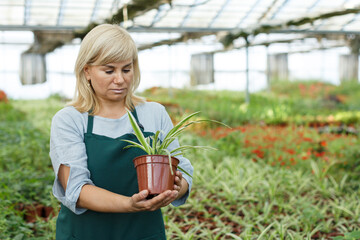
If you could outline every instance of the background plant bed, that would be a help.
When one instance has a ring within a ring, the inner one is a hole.
[[[178,159],[174,157],[171,157],[171,165],[169,162],[169,155],[143,155],[138,157],[133,160],[137,173],[138,182],[139,188],[139,192],[143,190],[149,190],[149,199],[167,190],[173,190],[175,179],[175,172],[179,163]],[[170,166],[172,167],[172,172],[170,167]]]

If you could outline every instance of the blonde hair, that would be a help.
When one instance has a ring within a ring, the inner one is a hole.
[[[76,86],[75,95],[72,101],[68,105],[74,106],[79,112],[86,112],[91,110],[92,114],[97,114],[99,111],[99,102],[85,75],[84,68],[87,65],[104,65],[110,63],[114,63],[132,59],[133,61],[134,76],[127,95],[125,98],[125,106],[129,109],[133,109],[138,104],[144,102],[144,99],[135,95],[134,93],[140,82],[140,74],[137,50],[135,43],[127,31],[119,26],[108,24],[103,24],[94,28],[86,35],[81,44],[77,59],[75,64]]]

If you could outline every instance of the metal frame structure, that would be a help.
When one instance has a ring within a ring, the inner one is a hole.
[[[239,0],[172,0],[171,4],[165,3],[159,7],[133,19],[129,31],[152,32],[211,32],[244,30],[253,29],[264,23],[269,25],[285,23],[290,20],[303,18],[348,8],[360,8],[360,4],[355,0],[334,0],[330,1],[324,0],[311,0],[307,1],[289,0],[249,0],[245,1]],[[0,30],[32,31],[37,30],[76,30],[84,28],[93,22],[100,23],[123,6],[124,0],[55,0],[51,1],[41,0],[9,0],[0,2]],[[341,16],[335,20],[327,19],[315,21],[311,25],[294,27],[285,27],[277,31],[288,32],[304,31],[319,32],[335,32],[360,34],[360,13]],[[17,14],[23,12],[22,16]]]
[[[0,31],[33,31],[35,38],[40,34],[42,41],[39,45],[44,46],[45,53],[53,50],[65,36],[58,36],[57,32],[66,32],[68,38],[63,43],[71,42],[72,32],[81,31],[91,26],[105,22],[117,15],[117,23],[122,24],[131,32],[162,33],[178,33],[182,35],[173,40],[172,39],[143,44],[144,47],[138,49],[145,49],[165,44],[170,45],[190,39],[199,38],[211,34],[217,34],[220,40],[219,33],[226,33],[222,40],[227,39],[227,43],[223,42],[224,46],[232,45],[232,49],[246,48],[246,101],[249,102],[249,71],[248,48],[252,46],[261,45],[267,46],[274,43],[288,43],[295,42],[301,39],[340,36],[352,36],[348,39],[341,39],[335,43],[324,46],[319,45],[317,49],[349,45],[353,37],[356,47],[360,40],[360,5],[359,0],[309,0],[305,1],[293,0],[157,0],[155,5],[141,10],[124,24],[124,17],[119,14],[125,4],[129,7],[136,4],[143,3],[139,0],[1,0],[0,4]],[[288,39],[266,40],[256,41],[255,36],[262,33],[295,35]],[[228,47],[211,52],[214,53],[228,50]],[[356,55],[360,50],[353,47]],[[235,44],[234,43],[237,39],[242,40]]]

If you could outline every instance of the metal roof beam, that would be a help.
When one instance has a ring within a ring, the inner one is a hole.
[[[65,7],[67,0],[61,0],[60,3],[58,15],[57,21],[56,25],[58,26],[62,24],[64,12]]]
[[[246,44],[228,49],[223,49],[205,52],[199,53],[202,54],[213,54],[231,51],[231,50],[235,50],[242,49],[247,47],[264,46],[268,46],[272,44],[286,43],[291,44],[291,43],[296,41],[303,40],[315,37],[310,35],[311,36],[306,36],[289,39],[283,40],[281,40],[265,41],[257,43],[246,45]],[[295,53],[299,53],[303,52],[303,53],[312,51],[317,50],[324,50],[332,48],[342,47],[345,46],[345,43],[336,43],[336,44],[325,46],[320,46],[315,48],[304,50],[294,51],[290,51],[286,50],[286,52],[290,54]]]
[[[250,31],[239,30],[229,33],[220,40],[225,46],[230,46],[235,39],[246,36],[251,35],[256,35],[260,33],[265,33],[263,32],[270,33],[280,31],[297,32],[295,31],[302,32],[310,32],[317,31],[321,32],[323,30],[316,30],[318,29],[312,30],[307,29],[305,30],[300,30],[298,29],[294,30],[295,27],[301,26],[305,24],[312,23],[320,19],[326,19],[334,17],[339,16],[350,14],[356,14],[360,13],[360,6],[353,8],[347,8],[335,11],[320,14],[320,15],[312,17],[303,17],[298,19],[290,20],[286,21],[282,23],[271,25],[265,25],[267,24],[260,25]],[[339,30],[334,31],[340,33],[345,33],[343,31]]]
[[[341,30],[344,31],[345,27],[353,22],[354,22],[359,19],[360,19],[360,13],[357,14],[349,21],[343,25],[342,24]]]
[[[25,0],[24,5],[24,19],[23,24],[26,25],[28,24],[30,17],[31,1],[32,0]]]
[[[191,14],[197,5],[198,3],[199,5],[200,0],[195,0],[193,6],[188,11],[186,15],[183,19],[182,23],[178,26],[182,28],[186,23],[190,17],[191,15]]]
[[[276,16],[284,7],[289,1],[290,0],[286,0],[281,4],[283,5],[279,6],[270,19],[274,19]]]
[[[307,12],[309,12],[313,10],[313,8],[315,8],[321,0],[316,0],[307,10]]]
[[[167,27],[158,27],[154,28],[138,27],[129,27],[127,30],[130,32],[136,32],[143,33],[141,32],[152,33],[167,33],[171,32],[175,33],[194,32],[212,32],[214,33],[224,31],[229,32],[234,31],[239,29],[235,28],[180,28],[182,29]],[[73,31],[82,30],[85,28],[82,26],[35,26],[13,25],[0,25],[0,31],[24,31],[47,30],[57,30],[62,31],[66,30]],[[269,31],[269,33],[299,33],[330,34],[353,34],[360,35],[360,30],[351,30],[347,31],[341,30],[310,30],[288,29],[278,30],[274,29]]]
[[[115,12],[117,11],[119,3],[120,0],[113,0],[111,9],[110,10],[110,15],[111,15]]]
[[[222,13],[231,0],[226,0],[223,5],[222,5],[220,10],[219,10],[214,18],[213,18],[208,26],[210,29],[212,26]]]
[[[170,6],[163,4],[165,5],[161,5],[157,11],[157,13],[154,17],[151,24],[150,23],[150,27],[154,26],[154,24],[155,24],[165,17],[171,8]]]
[[[245,19],[249,17],[249,16],[253,11],[255,8],[262,0],[257,0],[246,14],[240,21],[237,25],[239,27]]]
[[[81,30],[85,27],[83,26],[50,26],[32,25],[25,25],[27,26],[21,25],[0,25],[0,31],[26,31],[45,30],[60,30],[58,31],[69,30],[73,31],[76,30]]]
[[[196,27],[183,27],[179,28],[169,27],[151,27],[151,28],[144,26],[140,26],[138,25],[133,27],[129,27],[127,30],[131,32],[146,32],[150,33],[163,32],[183,33],[190,32],[214,32],[212,33],[223,31],[232,31],[237,29],[235,28],[210,28],[206,27],[202,28]]]
[[[278,0],[272,0],[274,1],[270,4],[269,4],[267,8],[262,15],[258,20],[259,24],[264,18],[266,18],[267,15],[276,4],[277,1],[280,1]]]
[[[100,8],[101,0],[96,0],[94,5],[90,20],[90,22],[94,22],[97,16],[98,10],[99,6]]]

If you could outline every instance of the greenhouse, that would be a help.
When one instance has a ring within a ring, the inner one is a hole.
[[[360,38],[360,3],[356,0],[246,0],[27,0],[0,0],[0,239],[69,239],[60,234],[69,231],[75,239],[146,239],[153,233],[164,232],[153,239],[360,239],[360,152],[359,148],[360,110],[359,60]],[[174,183],[167,196],[163,190],[153,195],[151,188],[145,188],[149,195],[141,200],[140,181],[125,185],[114,180],[123,181],[122,174],[137,174],[131,158],[130,170],[119,164],[121,157],[110,158],[104,142],[116,145],[118,154],[163,155],[172,170],[172,156],[179,159],[180,176],[170,171]],[[142,216],[159,213],[160,228],[152,229],[153,223],[142,233],[135,227],[127,228],[127,216],[135,211]],[[70,221],[95,224],[93,228],[66,224],[65,217]],[[114,26],[123,38],[108,35]],[[94,154],[105,162],[93,165]],[[108,204],[110,197],[118,200],[119,206]],[[112,176],[109,186],[102,179]],[[115,123],[131,127],[125,131]],[[92,136],[100,142],[91,146]],[[105,80],[109,82],[109,89],[105,91]],[[178,142],[181,146],[178,151],[173,145]],[[100,34],[96,29],[109,29]]]

